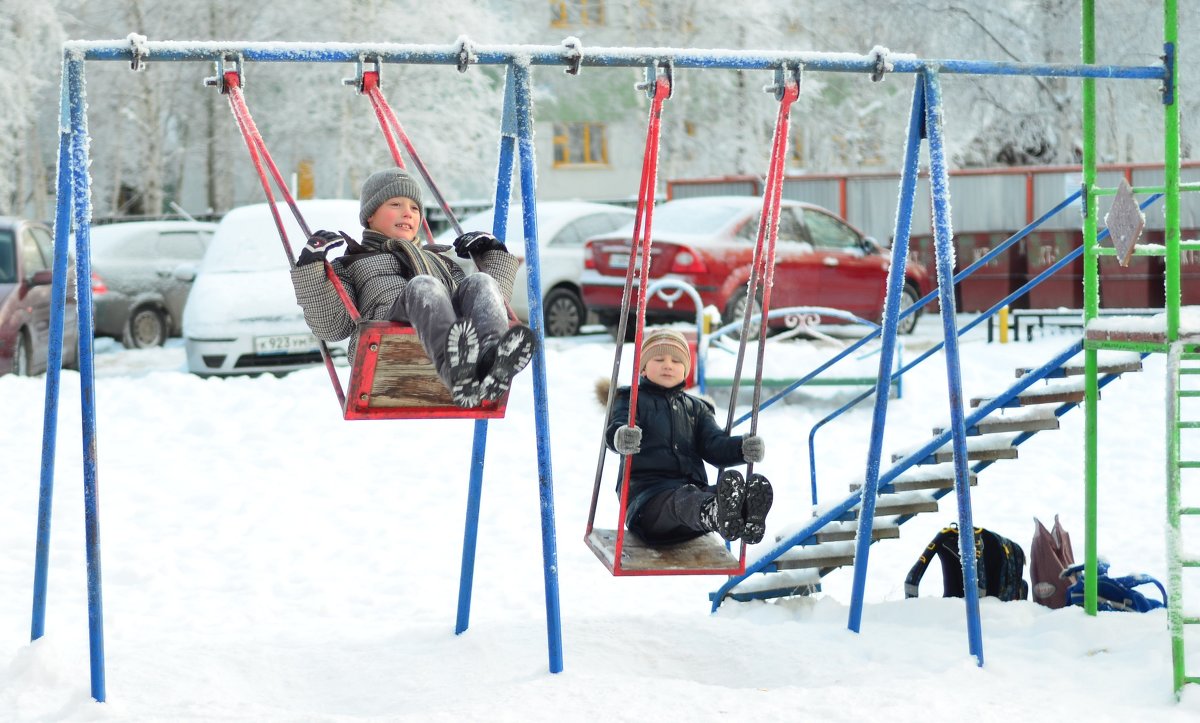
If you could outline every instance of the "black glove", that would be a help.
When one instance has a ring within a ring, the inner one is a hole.
[[[618,453],[626,456],[638,453],[640,449],[642,430],[636,426],[623,425],[616,430],[614,437],[614,447]]]
[[[471,231],[461,235],[452,243],[457,256],[466,259],[475,254],[481,254],[493,250],[506,250],[505,244],[489,232],[481,231]]]
[[[299,266],[318,261],[324,261],[327,251],[345,244],[344,237],[334,232],[323,230],[318,230],[312,234],[297,260],[297,265]]]
[[[761,462],[765,455],[765,443],[763,439],[756,435],[746,435],[742,441],[742,452],[743,458],[746,462],[755,463]]]

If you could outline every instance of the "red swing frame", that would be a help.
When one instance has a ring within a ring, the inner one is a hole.
[[[711,533],[669,548],[652,548],[636,537],[629,538],[625,527],[632,456],[623,457],[618,525],[615,530],[597,529],[594,525],[599,496],[606,445],[602,435],[600,455],[584,542],[614,576],[720,575],[741,575],[746,569],[746,543],[742,542],[737,558]],[[765,277],[751,433],[756,433],[764,348],[774,263],[790,108],[799,95],[799,69],[789,79],[784,69],[780,69],[775,91],[780,104],[774,136],[748,298],[753,298],[760,278]],[[638,248],[640,263],[636,308],[637,315],[628,425],[635,425],[641,350],[645,323],[646,289],[648,285],[652,219],[662,103],[671,94],[671,70],[668,65],[665,77],[655,78],[632,245]],[[636,264],[627,268],[618,336],[623,339]],[[607,410],[611,411],[622,348],[618,341]],[[742,336],[745,340],[753,311],[748,303]],[[736,375],[740,377],[744,342],[739,355]],[[736,393],[737,380],[730,404],[731,417]]]
[[[346,420],[382,419],[496,419],[505,417],[508,393],[495,402],[483,401],[479,407],[463,408],[455,405],[411,326],[394,322],[365,320],[361,318],[329,262],[324,261],[325,272],[356,326],[359,334],[346,392],[342,386],[325,342],[320,343],[323,360]],[[232,111],[264,190],[289,264],[294,267],[295,263],[268,175],[268,171],[307,238],[311,233],[250,114],[241,89],[241,61],[238,57],[235,70],[226,71],[219,65],[217,79],[221,92],[228,97]],[[395,162],[403,169],[404,163],[388,125],[389,120],[432,187],[425,169],[378,88],[377,70],[370,91],[359,89],[369,94]],[[454,219],[439,192],[433,190],[449,217]],[[423,224],[430,242],[433,236],[423,214]]]

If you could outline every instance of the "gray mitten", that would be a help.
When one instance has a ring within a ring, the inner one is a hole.
[[[636,426],[622,425],[616,432],[614,436],[614,447],[619,454],[627,456],[638,453],[640,449],[642,430]]]
[[[756,435],[748,435],[742,439],[742,456],[745,461],[751,463],[757,463],[762,461],[765,455],[765,443],[763,439]]]

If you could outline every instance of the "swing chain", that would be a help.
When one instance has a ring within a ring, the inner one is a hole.
[[[362,94],[366,92],[365,81],[365,75],[368,71],[374,73],[376,86],[381,86],[381,61],[379,55],[373,55],[360,54],[356,61],[356,73],[354,78],[344,78],[342,82],[344,85],[356,87],[358,93]],[[371,63],[372,67],[370,71],[365,70],[365,63]]]
[[[227,74],[236,72],[236,87],[243,87],[242,58],[241,54],[227,54],[218,58],[215,63],[216,75],[204,79],[204,86],[217,87],[221,94],[227,94],[230,86],[228,81]],[[232,71],[225,69],[225,63],[229,63],[234,67]]]
[[[457,59],[456,68],[461,74],[466,72],[471,62],[475,62],[476,58],[473,44],[465,34],[458,37]]]
[[[663,59],[655,63],[653,62],[647,63],[646,74],[647,81],[636,83],[635,89],[640,90],[645,90],[649,98],[653,100],[655,96],[657,81],[659,77],[658,69],[663,71],[662,76],[666,79],[668,91],[666,98],[671,98],[673,94],[673,61],[670,59]]]
[[[764,92],[773,93],[776,100],[781,102],[784,98],[786,90],[789,84],[794,84],[798,89],[802,82],[802,63],[797,63],[793,65],[785,62],[775,69],[774,83],[763,87]]]
[[[563,71],[567,74],[578,76],[580,69],[583,55],[582,50],[582,42],[576,37],[571,36],[561,41],[564,48],[563,56],[569,66]]]

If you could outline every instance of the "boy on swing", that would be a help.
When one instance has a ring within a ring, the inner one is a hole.
[[[774,498],[769,480],[760,474],[751,474],[747,480],[736,470],[724,470],[716,485],[709,485],[704,462],[721,467],[763,460],[766,444],[758,435],[732,436],[717,424],[711,403],[683,391],[692,360],[685,336],[674,330],[658,329],[646,332],[641,349],[641,364],[635,426],[628,426],[630,387],[618,388],[605,436],[608,446],[621,455],[633,455],[625,526],[653,547],[680,543],[716,531],[728,542],[742,538],[748,544],[760,543],[765,532],[765,519]],[[606,379],[596,391],[607,399]]]
[[[337,341],[350,337],[349,353],[354,354],[358,335],[357,327],[325,273],[323,261],[330,249],[349,243],[346,252],[330,264],[362,318],[411,323],[455,404],[467,408],[499,399],[509,387],[512,379],[531,360],[534,337],[529,327],[519,323],[510,328],[506,307],[519,261],[506,250],[505,244],[488,232],[476,231],[461,234],[452,245],[459,258],[474,258],[482,272],[468,275],[444,253],[452,247],[419,244],[417,238],[423,211],[420,188],[412,176],[398,167],[373,173],[363,185],[360,196],[360,222],[364,228],[361,244],[344,233],[316,230],[298,258],[291,275],[297,300],[313,333],[324,341]]]

